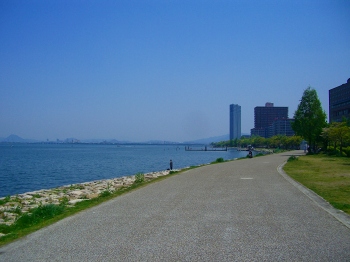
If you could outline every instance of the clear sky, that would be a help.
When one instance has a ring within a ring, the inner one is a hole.
[[[328,90],[346,82],[350,75],[350,0],[278,0],[251,1],[193,0],[175,1],[159,0],[151,1],[115,0],[111,1],[45,0],[1,0],[0,5],[0,138],[15,134],[24,138],[57,140],[72,137],[83,139],[91,138],[142,141],[157,139],[181,142],[214,136],[229,134],[229,104],[240,104],[242,109],[242,133],[249,133],[254,126],[254,106],[264,106],[266,102],[273,102],[275,106],[289,106],[289,118],[293,116],[304,91],[309,85],[316,89],[324,109],[328,116]]]

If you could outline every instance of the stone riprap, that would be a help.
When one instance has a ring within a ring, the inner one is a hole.
[[[30,213],[31,210],[41,205],[53,204],[58,205],[63,202],[67,204],[67,206],[73,206],[78,202],[84,201],[98,197],[99,194],[107,190],[113,192],[122,188],[126,188],[132,185],[135,181],[135,175],[131,176],[127,176],[111,179],[93,181],[63,186],[52,189],[46,189],[0,198],[0,203],[4,202],[0,206],[0,224],[12,225],[21,214],[26,213]],[[164,171],[154,172],[144,174],[145,181],[168,175],[170,173],[169,169]],[[180,170],[172,170],[176,172]]]

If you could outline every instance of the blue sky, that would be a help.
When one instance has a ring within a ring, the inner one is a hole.
[[[57,140],[72,137],[82,139],[95,138],[142,141],[155,139],[177,141],[184,141],[229,134],[229,105],[233,103],[242,106],[242,133],[249,133],[254,126],[254,106],[264,106],[266,102],[273,102],[275,106],[289,106],[289,118],[293,116],[303,92],[309,85],[316,89],[324,109],[328,116],[328,90],[344,83],[350,78],[350,1],[323,0],[265,1],[161,1],[71,1],[30,1],[3,0],[0,4],[0,137],[16,134],[24,138]]]

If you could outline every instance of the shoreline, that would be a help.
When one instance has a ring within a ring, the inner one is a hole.
[[[58,205],[64,201],[67,202],[68,207],[74,205],[79,202],[89,200],[98,197],[102,192],[107,191],[114,192],[123,188],[130,187],[135,181],[135,175],[125,176],[116,178],[106,179],[67,185],[49,189],[43,189],[5,197],[0,197],[0,201],[4,201],[6,203],[0,203],[0,225],[4,224],[9,226],[13,224],[19,216],[25,213],[30,213],[31,209],[44,205],[53,204]],[[170,174],[170,171],[177,172],[187,168],[179,169],[157,171],[144,174],[145,181],[149,181],[159,177],[165,176]],[[2,235],[0,232],[0,238]]]

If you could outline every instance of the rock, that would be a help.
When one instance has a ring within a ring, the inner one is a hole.
[[[84,193],[80,190],[73,190],[75,191],[71,191],[69,194],[69,195],[74,196],[79,196],[83,194]]]
[[[86,200],[88,199],[73,199],[75,200],[70,200],[68,203],[72,205],[77,204],[75,203],[81,202]]]
[[[0,206],[0,215],[4,218],[0,219],[0,224],[4,224],[9,225],[13,224],[17,216],[18,215],[7,211],[14,210],[18,207],[21,208],[22,212],[27,212],[34,208],[36,208],[40,205],[53,204],[59,205],[64,198],[68,199],[68,207],[82,201],[98,197],[100,193],[107,190],[114,191],[124,187],[127,187],[133,184],[135,180],[135,176],[125,176],[118,178],[94,181],[77,184],[68,185],[49,190],[45,189],[21,194],[15,196],[11,196],[11,202],[8,202]],[[158,177],[168,175],[170,171],[162,171],[158,172],[153,172],[145,174],[145,177],[148,181]],[[80,190],[76,188],[83,188]],[[178,171],[177,169],[172,171]],[[0,199],[5,199],[4,197]]]

